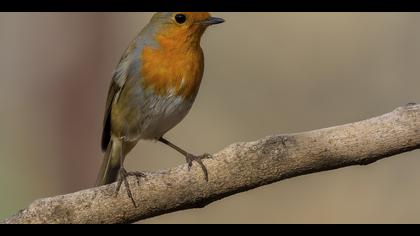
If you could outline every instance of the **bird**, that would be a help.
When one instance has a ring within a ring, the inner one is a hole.
[[[95,186],[106,185],[117,181],[116,193],[117,195],[123,182],[128,195],[136,207],[127,179],[130,175],[140,179],[146,176],[141,172],[127,172],[124,166],[125,157],[136,145],[141,140],[150,140],[160,142],[183,154],[190,170],[193,161],[197,162],[203,170],[205,180],[208,181],[208,172],[202,160],[212,156],[208,154],[193,155],[164,138],[165,134],[179,123],[189,112],[194,102],[200,87],[204,70],[204,55],[200,44],[202,36],[208,27],[212,25],[223,23],[224,19],[212,16],[207,12],[158,12],[153,15],[148,23],[128,45],[113,73],[107,96],[102,133],[101,146],[104,156],[96,182]]]

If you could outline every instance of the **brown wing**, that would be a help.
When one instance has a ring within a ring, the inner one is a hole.
[[[118,92],[121,89],[119,85],[117,85],[113,79],[109,88],[104,118],[103,123],[103,127],[101,145],[102,151],[106,151],[109,142],[111,137],[111,112],[112,104],[114,100],[115,96]]]
[[[104,118],[103,124],[103,128],[101,145],[102,151],[106,151],[108,145],[111,137],[111,111],[113,102],[117,95],[124,87],[127,78],[127,74],[130,66],[131,58],[129,55],[132,53],[135,48],[136,38],[130,42],[130,43],[126,50],[122,56],[115,71],[109,88]]]

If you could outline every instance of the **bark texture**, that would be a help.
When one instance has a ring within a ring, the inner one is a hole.
[[[409,104],[384,115],[358,122],[317,130],[293,134],[269,136],[253,142],[244,142],[232,144],[217,153],[213,154],[213,158],[203,161],[209,172],[209,182],[205,181],[200,167],[195,162],[189,172],[186,164],[166,170],[150,173],[138,184],[136,178],[130,178],[130,186],[138,206],[134,207],[123,186],[118,196],[114,195],[115,184],[89,189],[65,195],[36,200],[25,209],[5,220],[1,223],[129,223],[155,216],[184,209],[203,207],[212,202],[231,195],[288,178],[296,176],[354,165],[366,165],[383,158],[416,149],[420,147],[420,105]]]

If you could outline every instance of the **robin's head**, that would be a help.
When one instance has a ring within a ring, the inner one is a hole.
[[[207,12],[157,12],[152,18],[148,26],[155,27],[155,39],[161,42],[173,43],[175,42],[178,44],[190,44],[199,43],[201,37],[207,27],[211,25],[223,23],[224,21],[223,19],[209,16],[211,15]]]

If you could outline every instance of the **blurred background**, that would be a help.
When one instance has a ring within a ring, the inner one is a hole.
[[[385,113],[409,102],[420,102],[420,13],[211,13],[226,19],[226,23],[209,28],[203,38],[202,45],[206,58],[206,68],[200,92],[191,112],[179,125],[167,134],[172,141],[194,153],[215,152],[233,142],[254,140],[272,134],[304,131],[357,121]],[[108,86],[114,69],[128,43],[148,21],[153,13],[0,13],[0,220],[25,207],[35,199],[77,191],[93,186],[102,157],[100,142],[103,115]],[[212,204],[203,209],[182,211],[146,220],[139,223],[420,223],[420,151],[413,151],[363,167],[356,166],[293,178],[232,196]],[[150,171],[172,167],[184,163],[184,158],[160,143],[140,142],[129,155],[126,164],[127,169]]]

